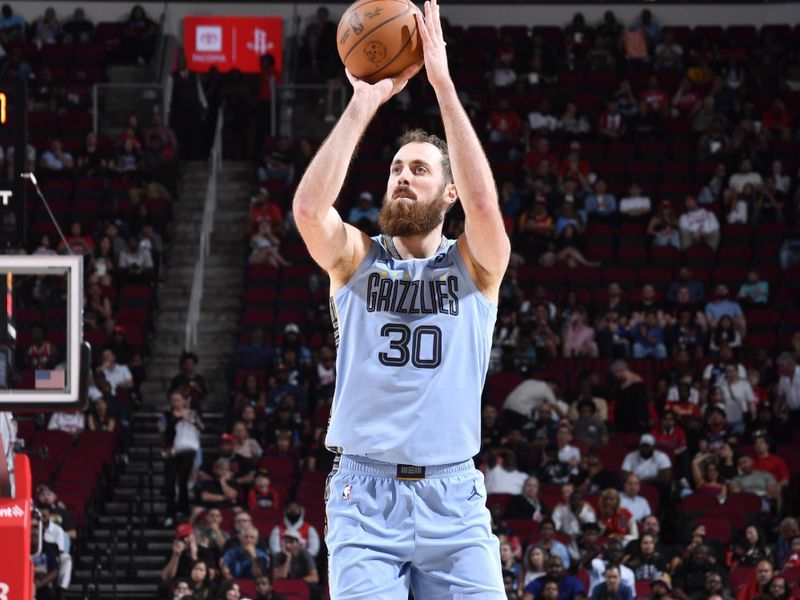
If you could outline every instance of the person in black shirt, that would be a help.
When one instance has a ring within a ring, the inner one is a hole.
[[[180,356],[179,363],[180,373],[173,378],[169,387],[170,392],[187,385],[190,389],[192,408],[199,408],[199,405],[205,396],[207,391],[207,386],[205,378],[201,374],[197,373],[197,365],[199,361],[197,355],[191,352],[185,352]]]
[[[190,579],[192,568],[198,560],[206,563],[209,571],[209,579],[214,580],[218,570],[212,553],[209,549],[199,545],[196,540],[191,523],[180,523],[175,530],[175,539],[173,543],[171,553],[161,573],[162,582],[167,583],[179,578]]]
[[[216,461],[220,458],[228,459],[230,462],[229,468],[237,485],[244,486],[250,486],[253,482],[255,475],[255,465],[248,459],[233,452],[233,436],[228,433],[222,433],[219,438],[218,454],[213,457],[204,457],[203,461],[203,465],[198,473],[198,482],[210,481],[215,478],[213,471],[213,467]]]
[[[505,516],[506,519],[531,519],[537,522],[550,515],[550,510],[539,498],[539,482],[536,477],[532,476],[525,480],[522,490],[522,494],[518,495],[512,495],[506,507]]]
[[[618,383],[614,404],[614,424],[616,432],[631,432],[642,433],[650,430],[650,417],[648,409],[649,401],[647,388],[640,376],[632,372],[624,360],[616,360],[611,367],[612,372]]]

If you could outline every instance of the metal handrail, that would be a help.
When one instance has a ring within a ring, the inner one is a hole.
[[[195,348],[197,343],[197,333],[202,301],[205,264],[205,260],[210,251],[210,243],[213,229],[217,198],[217,180],[222,168],[222,133],[224,117],[224,105],[218,109],[214,141],[209,158],[209,177],[200,232],[200,240],[198,258],[194,271],[185,331],[185,347],[187,351]]]

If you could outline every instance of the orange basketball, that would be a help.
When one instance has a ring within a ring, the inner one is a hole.
[[[337,45],[339,54],[345,66],[356,77],[371,83],[396,75],[412,64],[422,64],[423,60],[422,42],[418,31],[415,15],[421,11],[409,0],[358,0],[351,5],[341,17],[337,31]]]

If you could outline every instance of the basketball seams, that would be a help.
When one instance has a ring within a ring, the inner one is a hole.
[[[346,64],[347,59],[350,55],[360,44],[371,36],[375,32],[400,17],[407,15],[408,12],[412,10],[413,4],[406,0],[395,0],[398,2],[403,2],[406,6],[406,10],[393,16],[374,28],[370,30],[369,34],[361,38],[354,44],[351,47],[342,59],[342,62]],[[379,1],[381,0],[369,0],[359,5],[356,8],[362,7],[367,4]],[[392,58],[392,62],[400,54],[407,44],[407,42],[396,56]],[[381,69],[370,74],[373,74],[385,68],[388,65],[384,65]],[[415,23],[415,33],[417,26]]]

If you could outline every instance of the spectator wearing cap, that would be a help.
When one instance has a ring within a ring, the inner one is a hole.
[[[285,351],[290,350],[294,351],[297,357],[298,363],[303,366],[311,365],[312,361],[312,354],[309,348],[302,341],[300,328],[297,323],[289,323],[284,327],[282,343],[276,349],[275,356],[276,364],[279,365],[286,362],[283,355]]]
[[[368,229],[374,228],[378,221],[378,217],[380,212],[378,208],[373,204],[373,195],[368,191],[363,191],[359,194],[357,204],[352,207],[348,215],[347,221],[354,226],[359,226],[365,222],[369,226]]]
[[[301,579],[307,583],[313,585],[319,583],[319,575],[312,555],[303,548],[303,541],[299,533],[294,530],[286,530],[283,534],[283,549],[275,557],[274,578],[279,579]]]
[[[616,220],[617,214],[617,200],[614,194],[608,192],[608,186],[604,179],[598,178],[594,184],[593,192],[586,197],[584,205],[584,211],[586,215],[586,220],[592,222],[603,222],[612,223]]]
[[[663,573],[657,578],[650,581],[651,595],[648,600],[675,600],[672,593],[671,578],[668,573]]]
[[[240,488],[231,470],[231,460],[227,458],[218,458],[212,466],[213,479],[198,484],[195,491],[199,499],[199,506],[193,507],[192,520],[204,509],[214,508],[240,510],[237,504]]]
[[[652,210],[652,204],[649,196],[643,195],[642,188],[639,182],[633,181],[629,187],[628,195],[622,198],[619,205],[619,213],[627,222],[634,221],[644,222]]]
[[[651,434],[647,433],[641,436],[639,442],[639,448],[626,455],[621,468],[623,477],[627,478],[629,474],[635,474],[642,482],[655,484],[668,485],[671,480],[672,472],[672,464],[668,455],[655,449],[655,439]]]
[[[234,452],[234,440],[232,435],[228,433],[224,433],[219,436],[218,454],[210,459],[204,456],[201,469],[198,473],[198,482],[210,482],[216,478],[213,472],[213,467],[219,458],[228,459],[229,463],[228,467],[234,480],[238,486],[247,486],[253,483],[255,472],[255,467],[251,461],[243,456]]]
[[[246,579],[253,579],[269,572],[271,560],[268,552],[258,547],[257,543],[259,535],[257,528],[252,525],[247,525],[238,533],[239,545],[226,550],[222,557],[221,564],[222,573],[225,578]]]
[[[720,226],[716,216],[713,212],[699,206],[695,197],[690,195],[685,197],[685,205],[686,209],[679,219],[679,225],[682,249],[686,249],[694,245],[704,243],[716,252],[719,245],[720,237]]]
[[[275,526],[270,533],[269,544],[270,551],[275,555],[279,554],[283,549],[282,543],[285,539],[286,533],[290,531],[296,533],[299,537],[302,548],[306,550],[315,558],[318,554],[321,546],[319,533],[314,526],[305,521],[305,509],[297,502],[290,502],[285,508],[283,521]]]
[[[198,544],[192,525],[188,523],[180,523],[175,529],[175,538],[172,545],[171,553],[165,565],[162,569],[161,576],[162,581],[168,582],[178,578],[190,578],[191,570],[196,561],[201,560],[205,562],[213,580],[216,572],[216,564],[212,553],[209,549]]]

